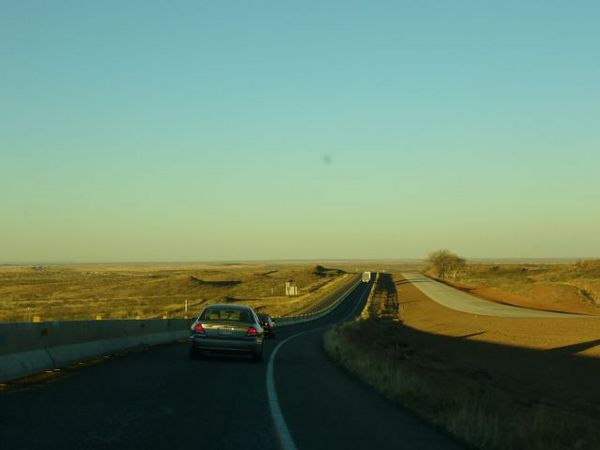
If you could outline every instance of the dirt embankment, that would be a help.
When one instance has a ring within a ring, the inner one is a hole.
[[[445,283],[476,296],[495,302],[534,309],[591,315],[600,315],[600,261],[591,260],[572,264],[505,264],[501,265],[485,264],[468,264],[454,279],[444,280]],[[429,275],[435,276],[435,272],[428,272]]]
[[[549,374],[560,377],[556,380],[562,390],[580,390],[584,385],[590,389],[583,389],[587,396],[600,378],[600,372],[594,377],[587,377],[583,372],[581,383],[575,382],[572,365],[564,363],[587,359],[582,357],[600,358],[600,319],[593,318],[545,319],[517,318],[500,318],[474,315],[451,310],[432,301],[413,285],[405,280],[399,275],[395,276],[400,306],[400,317],[404,326],[429,334],[451,338],[445,348],[436,348],[441,352],[452,355],[462,364],[463,350],[470,350],[464,356],[464,362],[498,370],[537,384],[543,379],[547,379]],[[514,367],[518,364],[514,359],[514,353],[520,351],[531,351],[530,355],[543,353],[547,371],[539,364],[530,364],[535,361],[523,360],[521,367]],[[471,343],[484,343],[489,344],[482,353],[470,352],[478,347]],[[598,403],[600,406],[600,389],[594,388]],[[600,369],[600,360],[593,359],[593,365]],[[500,355],[506,355],[506,359],[499,359]],[[494,349],[494,353],[486,353]]]
[[[528,406],[543,405],[559,414],[587,416],[591,414],[600,417],[600,390],[597,385],[600,378],[600,319],[592,318],[546,319],[523,319],[476,316],[451,310],[433,302],[411,284],[396,276],[399,299],[405,339],[414,347],[438,356],[442,365],[471,378],[483,377],[502,391],[509,403]]]
[[[483,449],[600,449],[600,323],[598,318],[533,319],[484,317],[455,311],[433,302],[412,284],[395,273],[392,286],[381,285],[379,302],[385,302],[386,292],[397,297],[400,312],[395,320],[374,314],[368,319],[336,328],[326,337],[325,346],[333,357],[389,398],[402,404],[472,445]]]

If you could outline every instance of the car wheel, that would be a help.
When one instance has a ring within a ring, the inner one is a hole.
[[[197,359],[199,356],[199,354],[197,350],[192,346],[190,346],[189,351],[189,358],[192,359]]]

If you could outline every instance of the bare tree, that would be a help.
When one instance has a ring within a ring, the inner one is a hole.
[[[427,260],[436,271],[439,278],[444,280],[450,274],[454,279],[458,273],[466,264],[466,260],[454,253],[446,249],[433,252],[428,255]]]

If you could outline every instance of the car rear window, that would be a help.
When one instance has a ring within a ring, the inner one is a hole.
[[[233,321],[238,322],[253,323],[252,315],[249,311],[237,309],[219,308],[208,308],[201,314],[200,319],[204,321]]]

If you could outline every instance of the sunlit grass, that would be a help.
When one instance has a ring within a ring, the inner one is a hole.
[[[0,321],[30,321],[35,315],[45,320],[78,320],[93,319],[99,316],[103,319],[148,318],[195,316],[205,304],[220,302],[243,303],[259,309],[263,309],[276,316],[289,314],[308,307],[348,280],[350,276],[334,271],[323,273],[315,272],[315,265],[279,265],[245,264],[241,265],[173,265],[169,266],[145,265],[87,266],[10,267],[0,268]],[[289,280],[294,280],[300,289],[300,295],[296,297],[285,297],[285,283]],[[186,300],[188,305],[187,314],[184,307]]]

